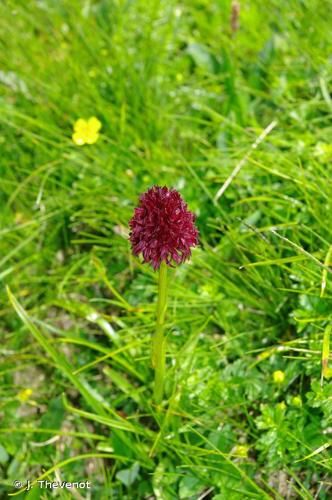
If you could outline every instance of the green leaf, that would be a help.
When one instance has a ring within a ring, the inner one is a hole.
[[[139,462],[135,462],[130,468],[121,470],[117,472],[116,477],[118,479],[127,487],[132,485],[138,477],[140,467]]]
[[[190,43],[187,48],[187,52],[192,58],[197,66],[211,73],[214,73],[216,68],[216,61],[215,59],[204,45],[197,43]]]
[[[179,495],[180,499],[187,499],[192,497],[195,495],[199,495],[206,486],[206,485],[203,484],[199,478],[191,476],[186,476],[180,481],[179,490]]]
[[[9,456],[5,448],[1,445],[0,446],[0,464],[4,464],[8,461],[9,457]]]

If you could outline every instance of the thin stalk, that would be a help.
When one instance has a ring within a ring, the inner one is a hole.
[[[163,393],[166,363],[166,344],[164,336],[164,324],[167,305],[167,266],[164,260],[162,262],[159,271],[158,298],[156,320],[156,328],[152,348],[152,365],[155,370],[154,399],[157,404],[161,402],[163,397]]]

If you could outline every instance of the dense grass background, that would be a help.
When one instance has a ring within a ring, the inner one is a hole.
[[[332,153],[331,42],[332,3],[324,0],[241,1],[237,31],[230,0],[155,1],[89,0],[4,1],[0,4],[0,279],[1,324],[0,393],[0,490],[6,499],[14,479],[91,480],[93,489],[55,492],[59,498],[125,499],[144,498],[166,499],[331,498],[332,383],[321,377],[323,335],[327,341],[332,311]],[[151,399],[153,378],[149,359],[155,312],[157,274],[130,255],[127,224],[140,193],[155,184],[177,187],[196,214],[202,242],[190,262],[172,271],[168,316],[168,373],[165,403],[158,412]],[[96,145],[77,147],[71,140],[74,120],[96,115],[102,122],[102,134]],[[247,161],[218,201],[215,194],[249,151]],[[51,498],[51,492],[36,487],[16,498]],[[278,123],[255,151],[251,149],[256,139],[273,120]],[[283,383],[275,383],[273,375],[278,369],[286,374]]]

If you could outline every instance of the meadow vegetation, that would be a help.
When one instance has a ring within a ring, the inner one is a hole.
[[[128,499],[203,499],[224,500],[276,498],[331,499],[332,388],[329,353],[332,307],[332,100],[331,96],[332,6],[330,0],[245,0],[232,4],[230,0],[58,0],[4,0],[0,5],[0,427],[0,495],[6,499],[16,480],[92,481],[92,489],[56,490],[57,498]],[[167,316],[167,378],[163,405],[153,403],[153,372],[149,358],[155,322],[157,275],[152,268],[131,255],[128,223],[140,194],[154,184],[178,189],[196,216],[201,242],[188,262],[169,271],[171,283]],[[91,145],[72,140],[76,120],[96,117],[102,125]],[[15,498],[39,499],[52,498],[52,491],[35,487]]]

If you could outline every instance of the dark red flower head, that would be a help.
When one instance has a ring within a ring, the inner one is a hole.
[[[165,187],[154,186],[145,193],[140,196],[140,201],[139,206],[135,209],[134,214],[129,223],[131,229],[130,234],[130,238],[133,254],[136,255],[142,253],[144,261],[151,264],[155,270],[159,268],[163,259],[169,266],[173,263],[179,264],[189,258],[191,254],[190,248],[198,245],[198,231],[195,225],[195,215],[191,212],[187,210],[187,205],[176,190]]]

